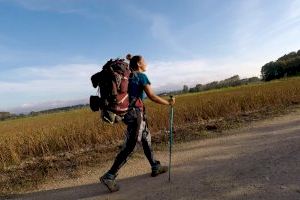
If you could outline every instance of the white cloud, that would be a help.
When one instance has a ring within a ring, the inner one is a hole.
[[[282,2],[278,1],[266,9],[267,5],[260,1],[256,0],[254,1],[242,1],[240,5],[236,10],[236,18],[235,22],[236,25],[233,30],[232,41],[236,41],[234,47],[236,50],[236,56],[238,57],[246,55],[250,59],[257,59],[263,57],[273,60],[284,54],[299,49],[300,44],[300,40],[297,39],[300,34],[300,1],[296,0],[287,2]]]
[[[60,0],[56,1],[48,0],[11,0],[8,2],[12,2],[21,6],[26,9],[30,10],[39,11],[53,11],[63,13],[76,13],[80,14],[84,11],[82,9],[74,8],[72,4],[70,3],[75,2],[77,1],[67,0]]]
[[[19,92],[35,92],[52,91],[54,92],[60,90],[77,91],[75,90],[86,88],[89,84],[89,78],[92,74],[97,72],[100,67],[94,64],[71,64],[67,65],[58,65],[51,67],[46,68],[44,67],[26,67],[13,69],[5,72],[8,77],[12,77],[15,79],[11,81],[1,81],[0,89],[1,93],[12,91]],[[6,75],[4,73],[3,77]]]
[[[162,13],[156,13],[137,6],[132,4],[130,5],[123,6],[127,13],[132,16],[136,19],[141,20],[145,23],[149,25],[146,26],[149,27],[149,31],[154,39],[161,43],[161,44],[165,44],[170,49],[174,51],[182,54],[186,54],[191,53],[186,49],[184,45],[180,44],[179,40],[177,38],[176,31],[172,29],[170,24],[171,20],[166,16]]]
[[[168,90],[181,89],[184,84],[186,84],[190,86],[194,86],[199,83],[204,84],[213,81],[218,81],[238,74],[243,78],[255,76],[260,76],[260,69],[263,64],[265,64],[264,60],[251,61],[247,60],[239,60],[233,57],[231,58],[224,58],[217,60],[200,59],[190,60],[177,61],[163,62],[158,61],[150,63],[147,73],[151,82],[153,86],[156,91],[163,91]]]
[[[291,0],[290,2],[288,11],[286,12],[287,16],[287,18],[299,21],[300,17],[300,0]]]
[[[26,67],[4,71],[2,72],[1,77],[2,77],[0,82],[1,110],[7,110],[13,107],[24,105],[37,105],[41,102],[63,101],[77,99],[88,98],[90,94],[95,94],[96,90],[92,86],[90,79],[91,75],[92,75],[101,69],[97,64],[71,64],[67,65],[58,65],[46,68],[44,67]]]
[[[149,18],[151,22],[150,30],[154,38],[167,45],[173,50],[176,52],[182,53],[183,54],[187,54],[188,52],[183,45],[180,44],[178,39],[176,37],[176,31],[171,29],[169,20],[167,20],[167,18],[162,15],[154,14],[155,13],[151,13],[147,15]]]
[[[24,8],[25,9],[33,11],[46,11],[55,12],[63,14],[74,14],[83,16],[89,18],[98,18],[100,15],[103,20],[104,20],[109,23],[111,23],[111,19],[107,16],[101,16],[102,13],[91,12],[86,6],[85,8],[86,2],[87,1],[81,0],[0,0],[0,2],[2,1],[6,1],[10,3],[13,3]],[[89,0],[89,4],[94,2],[99,3],[102,3],[95,0]]]
[[[234,30],[233,31],[233,41],[235,42],[237,50],[240,51],[246,51],[251,44],[252,46],[252,42],[258,38],[259,38],[257,34],[262,26],[263,13],[262,9],[260,5],[260,1],[256,0],[251,0],[253,1],[241,1],[239,6],[237,6],[236,13],[235,12],[236,17],[235,20],[236,26]]]

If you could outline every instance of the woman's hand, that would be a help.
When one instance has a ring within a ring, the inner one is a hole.
[[[175,103],[175,97],[171,96],[171,98],[169,100],[169,105],[172,105],[172,107]]]

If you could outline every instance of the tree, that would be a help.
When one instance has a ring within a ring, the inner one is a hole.
[[[201,84],[197,84],[195,88],[196,88],[196,92],[197,90],[198,92],[203,90],[203,85]]]
[[[267,81],[284,77],[290,76],[294,76],[300,73],[300,50],[298,50],[296,54],[296,52],[292,52],[281,57],[275,62],[270,62],[264,65],[261,70],[262,78],[265,81]]]
[[[186,85],[184,85],[183,88],[183,93],[185,93],[189,92],[189,87]]]
[[[279,58],[277,61],[282,61],[291,59],[297,57],[297,53],[296,52],[292,52],[290,53],[285,55]]]
[[[257,77],[252,77],[248,79],[249,84],[250,83],[255,82],[259,82],[261,80]]]
[[[264,81],[268,81],[274,79],[274,77],[272,71],[272,67],[274,62],[272,61],[268,63],[263,66],[261,70],[262,78]]]

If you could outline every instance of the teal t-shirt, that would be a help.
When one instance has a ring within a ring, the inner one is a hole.
[[[131,101],[134,98],[140,98],[142,101],[146,96],[146,95],[144,91],[144,87],[148,84],[150,85],[151,84],[146,74],[139,72],[133,72],[129,80],[129,96]]]

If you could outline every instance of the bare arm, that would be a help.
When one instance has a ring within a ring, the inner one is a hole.
[[[156,95],[153,90],[151,86],[152,85],[146,84],[148,85],[144,86],[144,90],[146,93],[149,99],[159,104],[167,105],[171,105],[172,103],[172,106],[175,102],[175,99],[174,98],[170,100],[169,101],[162,98]]]

